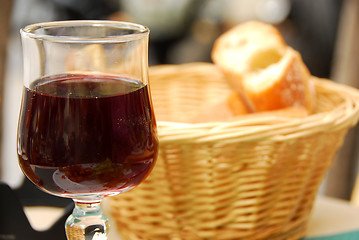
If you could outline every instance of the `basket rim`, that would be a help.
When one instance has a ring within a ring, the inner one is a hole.
[[[359,90],[346,85],[337,83],[332,80],[312,76],[312,80],[316,89],[321,88],[334,93],[343,99],[343,102],[332,109],[331,111],[315,113],[303,118],[293,118],[260,113],[251,114],[240,116],[231,121],[224,121],[200,123],[188,123],[169,121],[157,121],[158,133],[161,144],[166,143],[189,143],[218,142],[223,140],[232,141],[252,141],[263,140],[282,141],[310,135],[322,132],[331,132],[352,127],[357,124],[359,117]],[[213,64],[209,63],[188,63],[176,65],[159,65],[150,67],[151,74],[167,74],[175,72],[186,72],[194,68],[205,73],[209,68],[217,67]]]

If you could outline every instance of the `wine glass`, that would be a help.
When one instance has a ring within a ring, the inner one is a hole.
[[[107,239],[109,225],[106,217],[102,214],[100,205],[102,198],[125,192],[137,186],[148,175],[156,160],[158,148],[157,129],[148,84],[148,28],[139,24],[111,21],[57,21],[30,25],[21,29],[24,65],[23,94],[18,127],[17,148],[19,164],[24,174],[38,187],[48,193],[58,196],[72,198],[75,203],[75,208],[65,224],[67,239]]]

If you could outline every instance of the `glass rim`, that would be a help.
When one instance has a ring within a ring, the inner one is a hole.
[[[140,24],[129,22],[120,21],[104,20],[69,20],[67,21],[57,21],[43,22],[31,24],[24,27],[20,29],[20,34],[25,37],[41,40],[45,40],[55,42],[77,42],[81,43],[86,42],[96,43],[111,42],[127,42],[129,41],[143,38],[149,34],[149,27]],[[59,27],[86,27],[84,26],[105,27],[109,27],[127,30],[136,30],[137,32],[133,33],[129,33],[118,35],[96,37],[68,35],[53,35],[41,33],[35,33],[36,30],[41,29],[47,29]]]

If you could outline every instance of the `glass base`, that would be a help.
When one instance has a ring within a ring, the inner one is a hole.
[[[75,207],[72,214],[68,218],[65,224],[66,234],[68,240],[106,240],[107,238],[109,227],[108,219],[104,216],[101,210],[100,202],[90,203],[84,203],[75,201]]]

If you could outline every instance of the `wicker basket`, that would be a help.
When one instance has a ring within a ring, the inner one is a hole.
[[[184,116],[194,114],[202,107],[226,97],[230,91],[222,74],[213,64],[201,63],[151,67],[150,72],[151,88],[158,125],[160,144],[159,158],[155,167],[149,178],[133,191],[110,198],[109,203],[111,216],[123,239],[156,239],[244,239],[248,240],[263,239],[300,239],[305,233],[306,225],[319,186],[338,149],[342,144],[348,129],[357,123],[359,115],[359,91],[327,80],[314,79],[317,92],[317,108],[315,114],[299,119],[275,116],[268,114],[254,114],[229,122],[215,122],[196,124],[180,123]]]

